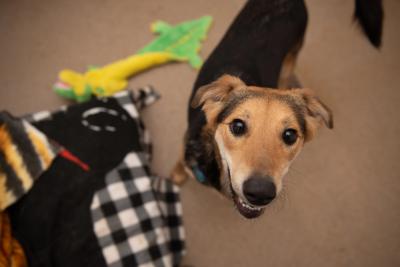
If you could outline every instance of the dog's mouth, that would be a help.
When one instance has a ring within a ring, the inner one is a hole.
[[[251,219],[259,217],[264,211],[265,207],[258,207],[247,203],[243,200],[234,192],[233,188],[231,188],[232,190],[232,197],[235,205],[240,214],[246,218]]]
[[[229,167],[228,170],[229,182],[230,186],[231,194],[235,206],[241,215],[248,219],[251,219],[259,217],[264,211],[265,207],[260,207],[252,205],[247,203],[240,197],[236,193],[232,186],[231,177]]]

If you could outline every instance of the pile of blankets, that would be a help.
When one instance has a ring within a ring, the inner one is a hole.
[[[178,266],[184,253],[184,230],[182,220],[182,209],[179,196],[179,188],[166,179],[153,176],[150,170],[151,146],[149,136],[139,117],[139,110],[159,98],[150,86],[134,92],[124,91],[110,98],[94,99],[85,103],[64,107],[55,112],[44,111],[21,118],[16,118],[6,112],[0,112],[0,266],[99,266]]]

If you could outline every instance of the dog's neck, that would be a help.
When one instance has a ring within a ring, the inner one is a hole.
[[[198,154],[196,153],[186,153],[186,163],[189,167],[192,173],[196,180],[205,185],[209,185],[214,187],[219,190],[221,188],[220,179],[220,165],[217,159],[214,155],[216,154],[213,150],[211,154],[207,153],[207,154],[203,152]]]
[[[197,165],[193,165],[192,167],[191,165],[191,170],[193,174],[193,175],[196,179],[199,182],[203,184],[207,182],[207,178],[205,174],[203,172]]]
[[[215,143],[212,135],[205,135],[203,131],[203,127],[206,123],[206,119],[203,113],[199,111],[196,123],[192,123],[186,135],[185,162],[192,172],[194,177],[203,184],[212,186],[218,189],[221,189],[220,178],[220,172],[219,153],[215,146]]]

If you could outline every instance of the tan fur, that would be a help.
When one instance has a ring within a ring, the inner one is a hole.
[[[241,195],[243,182],[254,173],[272,177],[278,192],[281,190],[283,177],[287,171],[291,162],[300,151],[304,143],[312,139],[320,126],[324,124],[332,129],[333,125],[331,111],[308,89],[275,90],[251,86],[247,86],[236,77],[225,75],[211,84],[203,87],[198,91],[192,102],[193,108],[202,105],[207,118],[207,124],[203,130],[204,139],[210,137],[215,139],[211,144],[215,150],[219,151],[218,161],[222,171],[220,179],[222,185],[228,183],[227,168],[229,168],[231,175],[230,179],[236,194]],[[217,122],[217,117],[229,99],[231,100],[245,93],[255,97],[246,98],[236,106],[222,122]],[[236,137],[230,132],[229,124],[235,119],[241,119],[246,123],[248,130],[244,136]],[[282,131],[289,128],[295,129],[299,135],[297,142],[291,146],[286,145],[282,139]],[[296,114],[288,102],[287,98],[301,109],[306,126],[306,131],[303,136]]]
[[[223,102],[226,98],[233,90],[238,89],[245,87],[245,84],[238,78],[233,76],[227,75],[223,75],[216,81],[208,85],[203,86],[199,88],[191,103],[191,107],[196,107],[207,100],[214,102]]]
[[[175,165],[171,173],[171,178],[172,182],[178,185],[182,185],[187,179],[192,177],[193,176],[191,171],[190,170],[187,166],[182,155],[179,159],[177,163]]]
[[[303,39],[301,39],[293,48],[292,50],[288,52],[283,61],[282,65],[279,79],[278,84],[278,88],[290,88],[291,86],[291,81],[294,77],[294,71],[297,59],[298,54],[301,48],[303,43]]]
[[[237,192],[241,192],[241,184],[250,176],[256,173],[272,177],[278,189],[281,189],[281,180],[285,170],[303,145],[303,139],[301,136],[298,142],[294,145],[290,147],[284,144],[281,138],[282,132],[287,128],[293,128],[300,132],[299,126],[294,118],[291,110],[284,104],[272,98],[255,99],[247,101],[238,107],[230,116],[226,118],[225,122],[218,125],[217,132],[222,138],[225,149],[225,153],[229,153],[230,161],[231,181],[233,186]],[[229,128],[229,122],[237,118],[241,119],[247,123],[248,131],[244,136],[238,137],[233,136]]]
[[[306,138],[305,142],[311,140],[315,135],[317,131],[320,126],[324,125],[330,129],[332,129],[334,125],[333,122],[333,116],[331,111],[323,102],[318,99],[310,89],[294,89],[291,93],[298,96],[302,97],[305,102],[307,109],[311,116],[306,116],[307,126],[308,126],[307,131]]]

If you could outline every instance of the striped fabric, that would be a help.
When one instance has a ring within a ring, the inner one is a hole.
[[[60,147],[48,140],[46,136],[26,121],[12,117],[9,113],[2,111],[0,114],[0,212],[12,204],[29,190],[32,186],[35,180],[48,168],[60,149]]]

